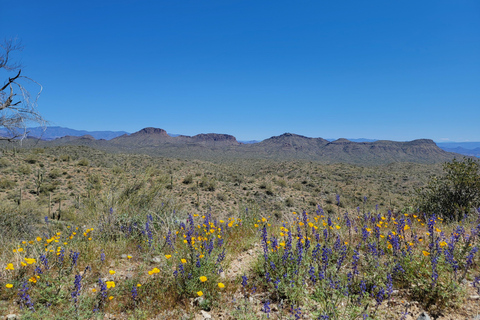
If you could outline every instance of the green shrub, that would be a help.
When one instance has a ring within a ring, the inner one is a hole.
[[[77,162],[77,165],[80,166],[89,166],[89,161],[85,158],[83,158]]]
[[[1,158],[0,161],[0,168],[5,168],[9,166],[10,165],[10,161],[9,160],[5,158]]]
[[[19,173],[24,175],[31,174],[32,172],[32,170],[30,166],[25,164],[23,165],[22,165],[18,167],[18,171]]]
[[[25,161],[30,164],[34,164],[38,161],[38,157],[35,155],[31,154],[29,155],[25,158]]]
[[[55,168],[56,169],[51,170],[49,174],[49,176],[51,179],[55,179],[61,176],[62,174],[60,170]]]
[[[1,178],[0,181],[0,189],[1,189],[5,190],[14,188],[16,186],[16,182],[8,179],[6,178]]]
[[[476,208],[480,206],[480,167],[479,162],[469,158],[465,158],[461,161],[455,160],[445,163],[443,167],[444,175],[439,177],[433,177],[423,189],[417,189],[415,203],[421,212],[425,212],[434,213],[445,219],[458,221],[462,218],[464,213],[469,212],[472,208]]]

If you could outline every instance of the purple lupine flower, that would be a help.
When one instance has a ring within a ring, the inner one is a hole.
[[[362,241],[365,242],[367,241],[365,240],[367,240],[369,236],[369,232],[367,231],[367,227],[365,224],[364,227],[362,229]]]
[[[275,271],[276,267],[273,261],[270,261],[270,266],[273,271],[274,269]]]
[[[265,278],[267,283],[270,282],[271,282],[270,273],[268,272],[265,273]]]
[[[79,256],[80,252],[70,251],[71,267],[72,268],[77,265],[77,263]]]
[[[377,306],[379,306],[383,301],[385,297],[385,292],[384,288],[381,288],[377,293],[376,298],[375,298],[377,302]]]
[[[37,265],[34,271],[34,274],[42,274],[43,273],[40,267],[38,266]]]
[[[40,259],[41,263],[43,264],[45,269],[47,270],[49,269],[49,265],[47,256],[44,254],[42,254],[39,259]]]
[[[353,259],[352,266],[354,276],[359,274],[358,269],[358,262],[360,258],[359,254],[360,253],[356,250],[355,249],[352,258]]]
[[[264,251],[264,255],[265,261],[268,261],[268,240],[266,226],[264,225],[262,229],[262,246]]]
[[[474,255],[478,252],[478,247],[474,246],[466,258],[466,269],[470,267],[473,263],[473,259]]]
[[[218,264],[222,262],[225,258],[225,249],[223,249],[222,253],[219,254],[217,259],[216,264]]]
[[[242,276],[242,283],[241,283],[243,288],[245,288],[247,285],[247,281],[248,279],[245,274]]]
[[[345,245],[343,245],[339,251],[340,253],[339,257],[337,261],[337,273],[341,267],[342,264],[346,257],[347,253],[347,246]]]
[[[400,273],[404,273],[405,271],[402,266],[398,261],[397,264],[395,266],[392,271],[393,275],[399,274]]]
[[[80,296],[81,284],[82,277],[80,274],[76,274],[75,277],[73,292],[72,291],[71,296],[74,302],[75,308],[76,309],[78,309],[78,297]]]
[[[390,298],[392,293],[393,293],[393,281],[391,273],[387,274],[387,282],[386,286],[388,297],[389,298]]]
[[[309,271],[308,270],[310,276],[310,280],[315,284],[317,280],[316,279],[315,272],[315,268],[312,266],[310,266]]]
[[[166,241],[167,245],[171,247],[172,249],[173,250],[174,250],[174,246],[172,240],[172,235],[171,230],[169,230],[167,235],[166,237]]]
[[[326,270],[328,266],[329,259],[329,255],[331,255],[333,253],[331,249],[325,246],[322,249],[322,256],[323,270]]]
[[[28,283],[29,282],[25,281],[24,282],[21,289],[19,291],[18,295],[20,298],[20,308],[22,309],[25,307],[34,312],[35,312],[34,304],[33,303],[28,292],[30,288],[28,287]]]
[[[270,306],[270,302],[268,300],[266,301],[265,302],[263,306],[262,311],[267,314],[267,318],[269,318],[269,315],[271,311],[269,304]]]
[[[350,230],[351,227],[351,222],[349,218],[348,212],[345,212],[344,217],[346,225]]]
[[[338,194],[336,194],[336,205],[339,206],[340,204],[340,195]]]
[[[133,301],[136,302],[137,300],[138,294],[137,290],[137,286],[135,285],[132,286],[131,294]]]
[[[278,284],[281,282],[279,278],[277,277],[276,281],[274,283],[275,288],[278,289]]]
[[[366,284],[364,280],[361,280],[359,287],[360,287],[359,299],[363,299],[363,297],[366,292]]]
[[[472,281],[472,286],[477,289],[477,293],[480,294],[480,276],[475,276],[473,283]]]

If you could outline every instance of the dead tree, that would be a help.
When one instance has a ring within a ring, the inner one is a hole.
[[[14,40],[5,40],[0,46],[0,78],[6,78],[4,83],[0,85],[0,140],[22,140],[28,136],[27,127],[36,124],[45,127],[46,122],[37,110],[37,102],[43,88],[39,83],[32,79],[23,75],[21,66],[12,60],[14,52],[22,50],[22,46]],[[30,90],[34,87],[36,95],[31,95]]]

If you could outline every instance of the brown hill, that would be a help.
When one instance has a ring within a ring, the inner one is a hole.
[[[112,152],[142,153],[159,156],[190,159],[198,159],[220,161],[232,159],[264,159],[287,160],[299,159],[332,163],[340,162],[363,165],[382,164],[400,162],[435,163],[448,161],[456,157],[462,159],[462,155],[444,151],[437,146],[432,140],[422,139],[405,142],[388,141],[384,140],[372,142],[353,142],[346,139],[340,139],[330,142],[322,138],[312,138],[290,133],[275,136],[255,144],[241,144],[232,135],[211,133],[192,136],[169,136],[165,130],[157,128],[145,128],[132,134],[120,136],[111,140],[95,140],[92,136],[72,137],[65,137],[50,141],[37,141],[35,146],[81,145]]]

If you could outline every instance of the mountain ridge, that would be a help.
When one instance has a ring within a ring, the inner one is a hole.
[[[344,138],[331,141],[321,138],[313,138],[291,133],[286,133],[266,139],[257,143],[247,144],[238,142],[234,136],[226,134],[210,133],[203,133],[192,136],[179,135],[172,137],[164,129],[148,127],[131,134],[127,134],[108,140],[95,140],[87,136],[62,138],[51,141],[43,141],[44,145],[82,145],[114,152],[128,152],[145,153],[157,156],[184,158],[195,158],[207,160],[246,159],[306,160],[329,163],[340,162],[356,164],[383,164],[397,162],[435,163],[448,161],[461,155],[447,152],[441,149],[430,139],[420,139],[404,142],[400,142],[385,140],[379,140],[372,142],[353,142]]]

